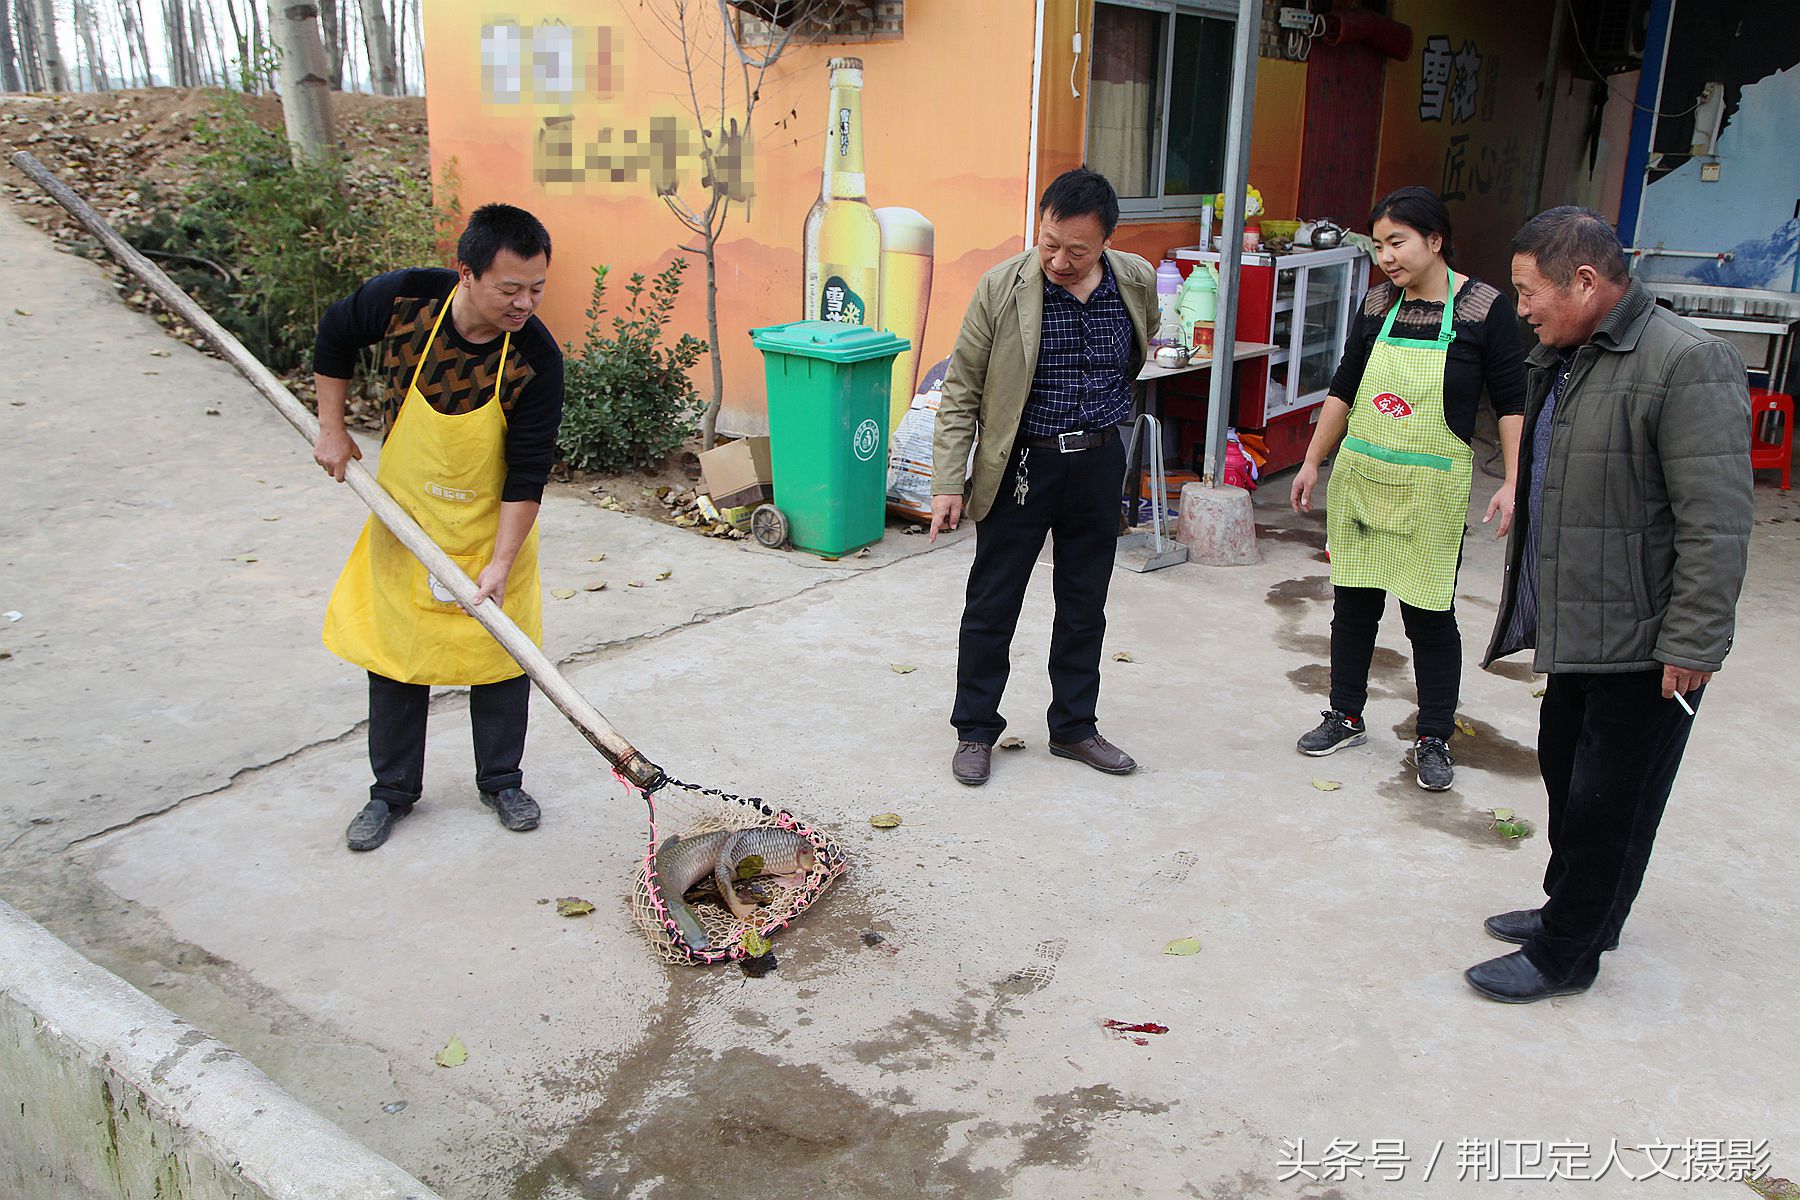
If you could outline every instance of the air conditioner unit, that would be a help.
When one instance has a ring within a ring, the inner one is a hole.
[[[1595,67],[1605,74],[1614,74],[1639,68],[1642,64],[1648,34],[1651,0],[1590,0],[1581,14],[1589,19],[1577,21],[1583,41]]]

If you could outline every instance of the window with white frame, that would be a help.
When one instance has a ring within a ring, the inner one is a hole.
[[[1233,71],[1234,10],[1196,0],[1098,0],[1095,9],[1087,102],[1086,163],[1112,180],[1126,214],[1192,211],[1200,208],[1200,197],[1222,189],[1228,110]]]

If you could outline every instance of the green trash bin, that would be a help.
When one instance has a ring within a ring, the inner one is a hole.
[[[750,330],[754,345],[764,354],[775,509],[785,521],[787,538],[795,547],[826,557],[838,557],[882,539],[885,523],[888,421],[893,360],[910,346],[907,340],[866,326],[826,321],[801,321]]]

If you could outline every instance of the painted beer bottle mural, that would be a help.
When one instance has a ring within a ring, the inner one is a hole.
[[[880,280],[880,322],[888,331],[908,340],[910,347],[897,356],[892,369],[890,431],[896,429],[913,398],[928,313],[934,261],[934,226],[930,220],[912,208],[894,206],[875,210],[881,233]]]
[[[862,60],[843,56],[829,61],[830,96],[820,197],[809,212],[804,227],[804,318],[880,326],[880,273],[881,229],[867,198],[863,151]]]

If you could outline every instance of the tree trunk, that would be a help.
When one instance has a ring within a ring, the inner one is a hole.
[[[383,0],[361,0],[362,33],[368,60],[371,86],[374,91],[383,96],[399,95],[397,62],[391,28]]]
[[[279,53],[280,90],[285,124],[295,164],[327,162],[335,152],[335,137],[331,111],[329,69],[319,30],[320,9],[316,4],[299,0],[270,0],[269,22]]]
[[[10,0],[0,0],[0,88],[7,92],[20,92],[25,90],[13,28]]]
[[[237,84],[240,90],[247,93],[252,91],[252,54],[250,45],[244,26],[237,13],[235,0],[225,0],[225,7],[232,29],[233,43],[235,47],[237,67]]]
[[[54,0],[31,0],[33,7],[33,32],[37,47],[37,57],[42,68],[44,85],[50,92],[66,92],[70,90],[66,68],[58,43],[56,33]]]
[[[323,52],[327,68],[327,77],[330,90],[343,90],[345,48],[344,43],[342,13],[339,0],[319,0],[317,6],[323,42]]]
[[[96,20],[92,8],[91,0],[75,0],[73,8],[74,23],[82,51],[85,57],[89,86],[92,90],[111,91],[106,60],[101,52]]]
[[[119,11],[129,39],[135,47],[137,56],[143,72],[143,85],[147,87],[155,85],[143,19],[141,0],[121,0]]]
[[[395,50],[395,60],[397,75],[397,95],[408,95],[407,12],[403,0],[392,0],[389,25]]]

